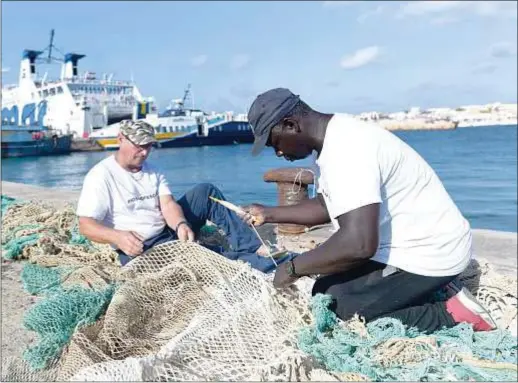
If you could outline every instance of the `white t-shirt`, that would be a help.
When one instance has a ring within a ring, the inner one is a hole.
[[[148,239],[160,233],[164,228],[166,223],[159,206],[159,196],[171,194],[168,184],[164,176],[151,165],[146,162],[138,173],[132,173],[121,167],[113,155],[96,164],[86,175],[76,211],[78,216],[94,218],[108,227],[125,231],[134,231],[141,235],[144,239]]]
[[[420,155],[395,135],[374,123],[363,122],[345,114],[336,114],[329,121],[321,154],[316,161],[320,171],[318,187],[324,198],[335,229],[339,228],[336,218],[348,212],[369,204],[380,203],[380,217],[379,221],[380,239],[378,250],[372,259],[412,273],[427,276],[447,276],[461,273],[470,262],[472,240],[470,226],[450,197],[436,174]]]

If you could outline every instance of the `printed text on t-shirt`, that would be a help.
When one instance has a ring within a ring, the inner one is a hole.
[[[156,198],[158,196],[158,192],[155,193],[150,195],[144,196],[135,197],[128,200],[127,204],[137,201],[142,201],[148,199]]]

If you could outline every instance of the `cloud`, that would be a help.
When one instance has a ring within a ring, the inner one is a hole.
[[[492,45],[490,49],[490,56],[494,58],[506,58],[515,57],[517,53],[517,45],[516,43],[506,42],[500,42]]]
[[[380,54],[380,48],[377,46],[369,46],[371,47],[362,48],[351,54],[343,57],[340,62],[340,66],[345,69],[354,69],[362,67],[368,64],[373,62]]]
[[[245,54],[236,54],[232,59],[230,65],[231,69],[238,70],[244,68],[249,64],[250,60],[250,59],[249,55]]]
[[[474,66],[472,70],[472,74],[480,75],[483,74],[490,74],[495,72],[497,68],[497,64],[490,62],[483,62]]]
[[[438,25],[442,25],[455,23],[459,21],[460,19],[456,17],[452,16],[441,16],[439,17],[433,18],[430,22],[431,24]]]
[[[461,3],[465,3],[467,2],[455,1],[412,1],[405,4],[401,5],[400,10],[400,16],[412,16],[430,14],[435,14],[454,9],[456,9],[463,6]]]
[[[229,98],[220,96],[213,99],[210,101],[205,109],[211,111],[234,111],[239,110],[237,105],[230,100]]]
[[[464,14],[467,12],[480,16],[491,16],[512,17],[516,18],[517,6],[517,1],[410,1],[400,6],[397,17],[424,16],[428,15],[435,16],[441,15]]]
[[[331,88],[336,88],[340,86],[340,82],[336,80],[331,80],[324,83],[325,86]]]
[[[247,84],[238,84],[240,85],[231,86],[230,90],[230,94],[240,99],[249,99],[255,97],[258,93],[255,89]]]
[[[208,60],[208,56],[204,54],[202,54],[191,58],[191,65],[194,67],[199,67],[204,65]]]
[[[450,94],[483,94],[483,92],[488,90],[484,85],[476,84],[472,82],[466,83],[446,83],[438,81],[425,81],[407,89],[406,94],[413,97],[418,101],[420,97],[426,98],[432,96],[440,100],[441,95]]]
[[[382,5],[378,5],[377,7],[372,10],[364,12],[358,16],[357,21],[360,23],[364,23],[367,19],[381,14],[384,10],[384,6]]]
[[[10,71],[10,68],[8,67],[4,68],[3,66],[1,69],[1,73],[6,73]]]
[[[323,1],[322,5],[326,8],[334,8],[348,6],[354,5],[358,3],[360,3],[360,1]]]

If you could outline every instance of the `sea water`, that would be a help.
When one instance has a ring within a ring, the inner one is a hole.
[[[394,133],[415,149],[435,170],[454,200],[473,227],[516,232],[517,228],[517,127],[513,126],[462,128],[444,131],[399,131]],[[260,157],[250,156],[251,145],[235,145],[231,146],[159,149],[151,152],[151,159],[164,170],[174,195],[178,198],[189,188],[200,182],[211,182],[220,188],[227,199],[238,204],[256,203],[275,204],[277,200],[276,185],[263,182],[263,174],[269,169],[288,166],[311,166],[312,162],[308,159],[291,163],[276,157],[271,149],[267,149]],[[83,152],[62,156],[14,158],[2,159],[2,180],[46,186],[80,190],[84,176],[93,165],[114,152]]]

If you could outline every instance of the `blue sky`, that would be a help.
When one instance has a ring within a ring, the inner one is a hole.
[[[113,73],[116,78],[129,79],[132,73],[143,95],[155,97],[160,107],[165,107],[171,99],[181,97],[187,84],[191,83],[196,106],[208,110],[233,110],[244,113],[256,94],[273,87],[289,87],[316,109],[326,112],[398,111],[412,106],[433,107],[495,102],[517,102],[517,17],[516,2],[433,1],[393,2],[364,1],[334,2],[195,2],[93,2],[2,2],[2,83],[17,82],[19,57],[24,48],[41,49],[47,45],[51,27],[56,30],[55,44],[61,51],[87,54],[80,62],[80,72],[86,69],[98,73]],[[59,75],[58,66],[48,70]]]

